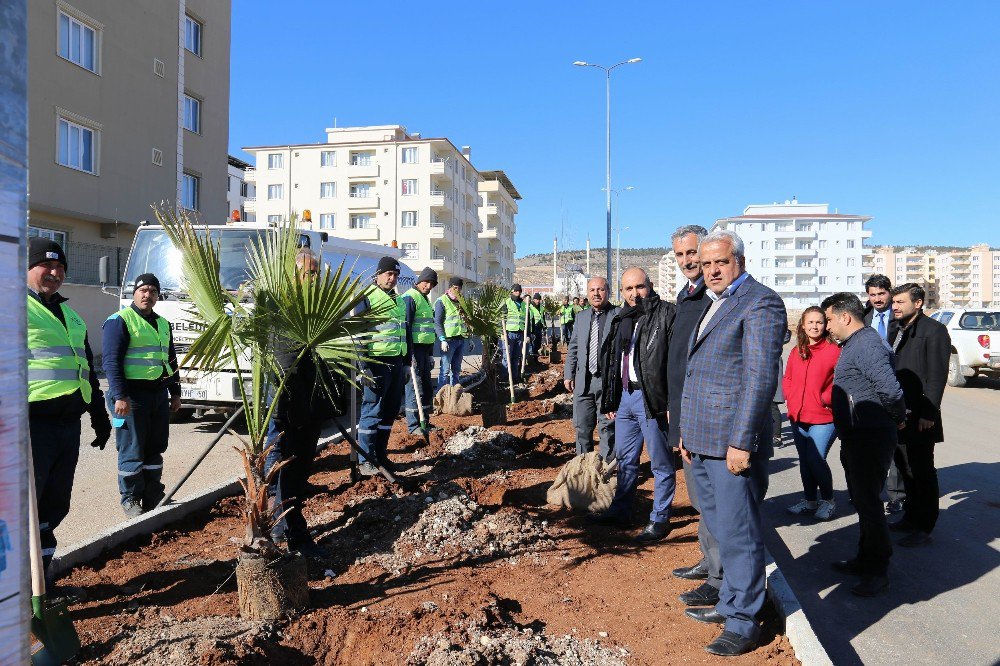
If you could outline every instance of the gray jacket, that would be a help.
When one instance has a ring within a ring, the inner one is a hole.
[[[575,394],[583,393],[585,385],[587,370],[587,356],[590,340],[590,334],[594,309],[588,308],[577,314],[573,333],[568,342],[568,349],[564,369],[564,380],[575,380]],[[610,329],[611,320],[618,308],[610,307],[603,311],[598,351],[600,357],[600,347],[604,342]]]
[[[832,407],[835,424],[840,432],[894,427],[905,420],[905,407],[902,390],[895,375],[893,354],[883,342],[876,330],[870,327],[865,327],[852,334],[842,345],[841,353],[834,372]]]

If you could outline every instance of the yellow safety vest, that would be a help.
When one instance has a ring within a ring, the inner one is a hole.
[[[30,295],[27,298],[28,395],[29,403],[48,400],[80,391],[85,403],[89,404],[91,400],[90,369],[85,350],[87,330],[84,320],[73,310],[64,304],[60,304],[64,319],[65,325],[37,299]]]
[[[446,338],[463,337],[468,337],[468,328],[459,310],[459,306],[447,295],[443,295],[437,300],[442,302],[445,316],[443,326]]]
[[[369,355],[380,357],[404,356],[407,351],[405,320],[405,309],[401,298],[388,294],[375,284],[369,291],[368,298],[372,310],[389,317],[376,326],[376,331],[372,339],[368,344]]]
[[[409,297],[414,301],[415,307],[415,313],[413,327],[413,342],[416,344],[433,344],[435,339],[433,316],[433,309],[427,297],[421,293],[415,288],[411,288],[403,295]]]
[[[174,372],[168,363],[170,336],[169,323],[162,317],[157,317],[155,330],[133,307],[129,306],[110,316],[108,320],[122,318],[130,335],[130,342],[124,358],[124,370],[125,378],[131,380],[156,380],[165,375],[170,376]]]

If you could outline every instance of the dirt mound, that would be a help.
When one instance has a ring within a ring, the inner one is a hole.
[[[176,621],[164,616],[158,626],[140,628],[118,642],[105,663],[115,666],[131,666],[136,663],[151,666],[206,666],[214,664],[243,663],[267,663],[278,656],[273,651],[281,636],[275,625],[252,623],[229,617],[209,617],[185,621]]]
[[[544,397],[550,395],[559,390],[562,390],[563,376],[563,366],[554,366],[530,376],[527,383],[528,392],[531,397]]]
[[[516,454],[517,438],[506,432],[485,429],[481,426],[470,426],[454,435],[445,441],[444,446],[445,452],[452,455],[457,455],[469,460],[485,459],[492,460],[503,458],[513,458]]]

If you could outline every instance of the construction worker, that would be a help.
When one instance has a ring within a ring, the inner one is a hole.
[[[562,336],[567,345],[572,337],[573,327],[576,312],[569,296],[565,296],[560,312],[560,320],[562,328]]]
[[[406,291],[402,297],[406,315],[407,328],[412,345],[412,363],[419,386],[414,387],[411,373],[407,372],[405,378],[405,411],[409,432],[413,434],[422,432],[422,428],[429,426],[429,419],[433,396],[431,378],[431,370],[435,337],[434,311],[427,294],[438,284],[437,272],[426,266],[418,276],[415,286]],[[425,422],[420,421],[416,395],[418,391]]]
[[[387,447],[392,424],[398,412],[404,389],[404,369],[410,361],[410,352],[403,299],[398,297],[395,290],[400,271],[398,260],[386,255],[379,260],[374,281],[361,305],[361,311],[369,310],[386,318],[375,327],[375,331],[367,346],[367,353],[376,362],[363,362],[361,369],[367,379],[364,384],[358,432],[358,445],[364,451],[372,455],[380,465],[391,471],[395,468],[387,456]],[[358,471],[364,476],[374,476],[378,470],[366,460],[361,460]]]
[[[531,301],[528,305],[529,331],[528,353],[536,363],[540,353],[542,342],[542,337],[544,323],[542,313],[542,298],[540,293],[535,293]]]
[[[160,282],[153,273],[139,275],[133,287],[133,303],[107,318],[103,326],[103,366],[109,387],[106,397],[108,408],[115,420],[116,447],[118,452],[118,481],[121,505],[126,517],[133,518],[156,507],[164,495],[165,488],[161,480],[164,454],[168,444],[170,412],[179,410],[181,389],[177,369],[178,365],[169,321],[152,311],[160,294]]]
[[[522,288],[520,284],[514,283],[511,288],[511,295],[505,303],[506,315],[504,325],[509,358],[511,365],[510,369],[513,383],[517,384],[521,383],[521,360],[523,337],[525,330],[526,303],[522,299]]]
[[[442,354],[437,390],[440,390],[445,384],[459,384],[466,340],[470,336],[464,302],[461,298],[461,291],[465,283],[460,277],[452,276],[449,280],[447,291],[434,304],[434,328],[440,342]]]
[[[46,571],[58,545],[54,531],[68,514],[75,473],[79,455],[82,413],[89,412],[95,436],[90,445],[103,450],[111,435],[111,423],[104,405],[84,320],[64,302],[68,300],[58,293],[66,275],[67,258],[60,244],[44,238],[29,238],[27,285],[27,366],[29,427],[35,479],[40,538],[44,567]]]

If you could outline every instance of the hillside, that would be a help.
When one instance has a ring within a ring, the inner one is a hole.
[[[515,261],[515,280],[524,285],[549,285],[552,281],[552,254],[530,254]],[[621,248],[621,265],[623,270],[628,267],[635,266],[644,268],[655,284],[657,277],[657,265],[660,259],[669,249],[665,247],[653,247],[649,248]],[[586,250],[559,251],[557,269],[560,272],[566,271],[566,265],[577,264],[586,271]],[[595,275],[603,275],[606,259],[605,249],[591,249],[591,272]],[[612,253],[613,269],[616,255]]]

